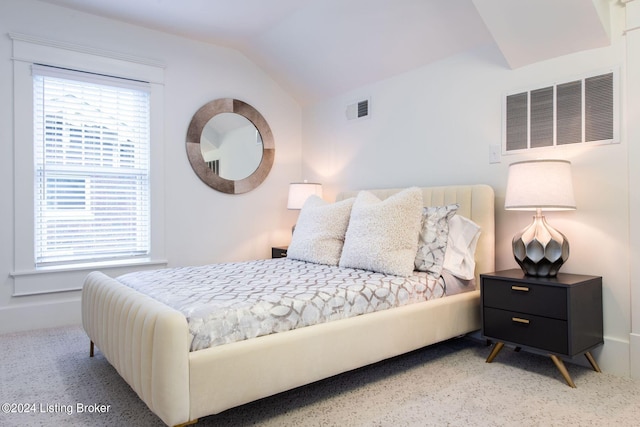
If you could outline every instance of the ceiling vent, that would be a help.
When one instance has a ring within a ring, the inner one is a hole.
[[[348,105],[346,109],[346,116],[348,120],[352,120],[362,118],[369,116],[369,100],[367,99]]]

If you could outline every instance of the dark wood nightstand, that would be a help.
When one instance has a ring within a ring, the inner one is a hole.
[[[523,348],[530,351],[549,355],[569,386],[575,386],[560,356],[572,358],[583,353],[595,371],[601,372],[590,351],[603,343],[602,284],[602,277],[560,273],[555,277],[539,277],[527,276],[519,269],[511,269],[488,274],[481,274],[482,335],[489,340],[496,342],[486,362],[490,364],[506,343],[515,345],[517,351]]]
[[[288,247],[286,246],[282,246],[278,247],[272,247],[272,258],[285,258],[287,255],[287,251]]]

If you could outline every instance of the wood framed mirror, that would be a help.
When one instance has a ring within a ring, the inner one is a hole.
[[[215,190],[229,194],[240,194],[250,191],[258,186],[265,180],[271,169],[275,155],[275,147],[272,132],[264,117],[252,106],[242,101],[231,98],[222,98],[210,102],[201,107],[194,115],[188,128],[186,142],[187,156],[194,171],[203,182]]]

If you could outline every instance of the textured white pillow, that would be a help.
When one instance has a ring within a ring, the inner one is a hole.
[[[481,230],[479,226],[469,219],[456,214],[454,217],[449,220],[449,230],[446,253],[444,258],[443,269],[455,276],[461,279],[470,280],[475,277],[475,253],[477,244]]]
[[[414,260],[417,248],[417,243],[421,220],[421,212],[423,204],[421,191],[417,188],[409,188],[393,195],[382,201],[370,192],[361,191],[357,196],[352,209],[351,216],[339,265],[343,267],[359,268],[382,273],[408,277],[414,270]]]
[[[459,207],[458,203],[442,206],[424,207],[422,213],[422,226],[420,230],[418,248],[415,258],[415,266],[416,270],[428,272],[438,276],[441,274],[446,250],[449,230],[448,222],[455,214]]]
[[[338,265],[340,258],[351,211],[355,198],[347,199],[336,203],[330,204],[319,197],[314,195],[308,198],[305,202],[300,213],[287,253],[288,258],[328,265]]]

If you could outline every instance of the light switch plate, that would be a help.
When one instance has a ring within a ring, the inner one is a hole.
[[[500,163],[501,161],[501,146],[497,144],[492,144],[494,145],[490,145],[489,162],[491,164]]]

